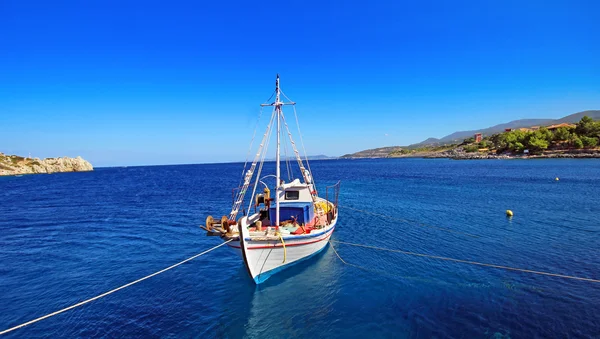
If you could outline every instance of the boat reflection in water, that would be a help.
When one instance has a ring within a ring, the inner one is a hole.
[[[327,319],[335,319],[335,314],[329,314],[335,310],[334,305],[339,297],[339,289],[338,280],[343,266],[339,265],[339,260],[327,245],[324,250],[314,257],[315,260],[304,261],[271,277],[268,281],[258,285],[244,283],[248,276],[243,267],[229,278],[230,286],[238,286],[235,293],[227,293],[217,314],[212,313],[213,319],[228,319],[224,321],[212,322],[199,336],[234,338],[243,337],[260,337],[275,333],[279,336],[286,337],[294,337],[302,333],[324,333],[322,327],[327,325]],[[230,308],[226,305],[236,305]]]

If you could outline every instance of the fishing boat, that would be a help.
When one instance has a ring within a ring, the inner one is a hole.
[[[295,104],[280,89],[279,75],[277,75],[274,94],[260,108],[272,107],[271,116],[253,161],[247,169],[248,161],[244,164],[240,186],[232,190],[232,210],[218,220],[208,215],[204,228],[209,236],[218,236],[225,241],[230,241],[226,244],[239,253],[250,276],[256,284],[262,283],[275,273],[280,271],[317,254],[325,248],[335,228],[338,218],[338,202],[340,182],[325,187],[325,197],[319,196],[304,147],[296,113]],[[276,131],[275,174],[263,175],[262,171],[270,140],[274,130]],[[298,150],[283,111],[283,106],[292,106],[304,154],[304,160]],[[288,176],[286,182],[281,172],[281,141],[284,140],[285,156],[283,160]],[[297,162],[299,177],[294,178],[291,162]],[[293,155],[288,157],[285,136],[289,139]],[[274,183],[270,185],[266,184],[267,178],[274,178]],[[274,95],[274,101],[269,103]]]

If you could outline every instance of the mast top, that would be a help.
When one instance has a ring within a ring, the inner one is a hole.
[[[261,106],[273,106],[280,107],[284,105],[295,105],[296,103],[291,101],[287,102],[280,101],[280,94],[282,94],[280,87],[279,80],[280,82],[280,77],[279,73],[277,73],[276,78],[276,87],[275,91],[276,97],[275,102],[268,104],[261,104]]]
[[[279,73],[277,73],[276,78],[276,90],[279,91],[279,77],[280,79]]]

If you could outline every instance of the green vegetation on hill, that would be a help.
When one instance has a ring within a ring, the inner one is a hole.
[[[425,153],[427,152],[434,153],[446,151],[450,150],[456,147],[456,144],[452,144],[450,145],[432,146],[428,146],[412,148],[405,148],[393,151],[389,153],[389,157],[396,157],[406,155]]]
[[[541,154],[546,150],[567,150],[571,149],[594,148],[600,145],[600,121],[595,121],[591,118],[587,116],[583,116],[579,122],[574,126],[566,127],[561,127],[551,130],[545,127],[534,130],[520,129],[499,133],[484,138],[479,142],[475,142],[475,137],[470,137],[464,140],[461,144],[455,145],[433,146],[428,146],[412,149],[404,149],[391,153],[390,156],[398,156],[410,154],[422,154],[428,152],[440,152],[454,150],[462,150],[467,153],[483,152],[501,154],[505,153],[520,154],[527,150],[531,154]]]
[[[583,116],[587,116],[597,120],[600,119],[600,110],[589,110],[569,115],[559,119],[527,119],[517,120],[506,123],[496,125],[491,127],[475,130],[455,132],[441,138],[431,138],[416,144],[411,145],[408,147],[419,147],[458,143],[462,140],[471,136],[476,133],[481,133],[484,135],[491,135],[501,133],[508,128],[516,129],[520,128],[524,128],[532,126],[545,126],[553,124],[566,123],[577,123]]]
[[[587,116],[585,116],[573,127],[561,127],[551,131],[544,127],[534,131],[528,131],[516,130],[492,135],[483,139],[480,143],[476,144],[470,143],[469,148],[465,147],[465,151],[473,151],[473,147],[494,149],[498,153],[510,152],[515,153],[521,153],[527,149],[530,153],[538,154],[547,149],[582,148],[592,148],[597,146],[600,142],[600,121],[595,121]]]
[[[529,154],[548,156],[576,154],[581,154],[577,149],[595,149],[591,152],[600,158],[600,152],[597,148],[600,144],[600,120],[596,121],[586,115],[575,125],[569,124],[563,127],[555,126],[550,129],[543,127],[538,129],[528,128],[523,128],[505,132],[500,132],[483,138],[480,142],[476,142],[474,137],[465,138],[462,143],[439,145],[414,145],[405,147],[395,146],[367,150],[343,156],[343,158],[371,158],[402,157],[426,157],[433,158],[446,157],[458,159],[465,159],[507,157],[514,155],[523,154],[527,149]],[[590,154],[590,151],[582,151],[586,154]]]

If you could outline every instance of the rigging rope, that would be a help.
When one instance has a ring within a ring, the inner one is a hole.
[[[314,179],[312,179],[312,172],[311,175],[310,181],[304,166],[300,155],[296,147],[294,142],[286,120],[282,111],[281,113],[281,117],[288,134],[290,141],[292,147],[296,157],[296,159],[300,168],[301,173],[306,183],[310,182],[313,186],[316,191],[316,185],[315,187]],[[316,194],[311,194],[312,203],[316,202]],[[310,167],[307,160],[307,164],[309,167],[308,171],[310,174]]]
[[[234,204],[230,213],[229,220],[235,220],[241,206],[242,206],[245,194],[251,182],[252,178],[256,165],[259,160],[262,150],[267,138],[267,136],[270,132],[271,125],[274,118],[274,112],[273,112],[270,119],[269,125],[268,125],[260,145],[250,168],[245,175],[244,180],[244,186],[238,192],[236,196]],[[250,206],[249,209],[250,212]]]
[[[284,132],[282,128],[280,135],[280,136],[283,140],[284,157],[287,171],[288,177],[288,182],[292,182],[291,166],[287,152],[287,144],[286,140],[283,136]]]
[[[304,145],[303,140],[302,134],[300,130],[299,122],[297,114],[295,105],[294,104],[293,109],[294,113],[298,131],[301,143],[308,169],[311,175],[311,178],[313,185],[316,191],[316,183],[314,179],[314,175],[310,166],[308,159],[307,153]]]
[[[83,305],[111,294],[125,288],[150,278],[165,272],[210,252],[228,243],[234,239],[231,239],[216,246],[173,265],[134,281],[94,297],[70,306],[57,311],[24,323],[2,331],[0,333],[2,335],[32,324],[45,319],[59,314]]]
[[[302,134],[300,129],[299,122],[296,109],[295,104],[291,107],[293,107],[294,114],[301,143],[302,148],[304,153],[305,161],[306,161],[308,170],[311,174],[311,179],[313,186],[316,191],[316,186],[308,158],[304,144]],[[303,168],[302,161],[300,156],[295,147],[295,144],[292,139],[291,134],[288,127],[287,128],[287,123],[285,123],[287,131],[295,151],[298,158],[301,169]],[[293,101],[282,92],[284,91],[280,91],[284,98],[291,102]],[[306,175],[302,172],[303,177]]]
[[[256,174],[256,179],[253,188],[252,194],[249,200],[248,211],[250,211],[251,207],[254,202],[254,199],[257,187],[260,180],[260,177],[264,163],[265,158],[268,150],[268,146],[270,142],[271,136],[271,129],[276,115],[276,111],[274,107],[272,114],[270,122],[268,127],[265,136],[267,136],[266,140],[264,143],[264,150],[259,150],[262,154],[260,160],[260,164],[258,170]]]
[[[351,207],[343,205],[338,205],[340,207],[371,215],[383,218],[401,222],[406,223],[410,223],[415,224],[419,226],[424,227],[440,230],[451,233],[460,234],[475,238],[480,238],[480,236],[464,232],[454,230],[446,228],[430,225],[406,219],[399,218],[388,215],[381,214],[358,209]]]
[[[252,149],[253,143],[254,142],[258,125],[262,116],[263,111],[263,107],[261,105],[261,109],[260,109],[258,118],[256,122],[253,134],[249,148],[246,157],[243,168],[242,173],[238,187],[241,187],[244,179],[244,176],[246,172],[246,168],[249,156]],[[275,95],[276,91],[273,91],[272,95],[263,103],[266,103],[271,100],[271,98]]]
[[[249,156],[252,149],[253,143],[255,139],[256,133],[263,111],[263,107],[261,107],[258,118],[256,122],[252,138],[247,153],[243,168],[242,173],[238,187],[241,187],[243,182],[246,171],[246,168],[248,161]],[[267,101],[271,99],[269,97],[269,99]],[[272,94],[271,97],[273,96]]]
[[[304,173],[304,166],[300,155],[297,149],[286,120],[285,117],[282,112],[281,116],[285,129],[286,130],[289,137],[290,143],[294,152],[297,161],[299,166],[302,173],[303,178],[308,182],[308,178],[306,177],[306,173]]]
[[[352,243],[334,240],[330,240],[330,243],[336,243],[365,248],[398,253],[409,255],[454,262],[473,265],[495,268],[499,269],[529,273],[575,280],[592,282],[596,283],[600,283],[600,280],[596,279],[559,274],[540,271],[519,268],[501,265],[492,264],[460,259],[426,254],[386,248]],[[351,266],[360,267],[356,265],[348,263],[342,259],[334,248],[335,253],[342,262]]]

